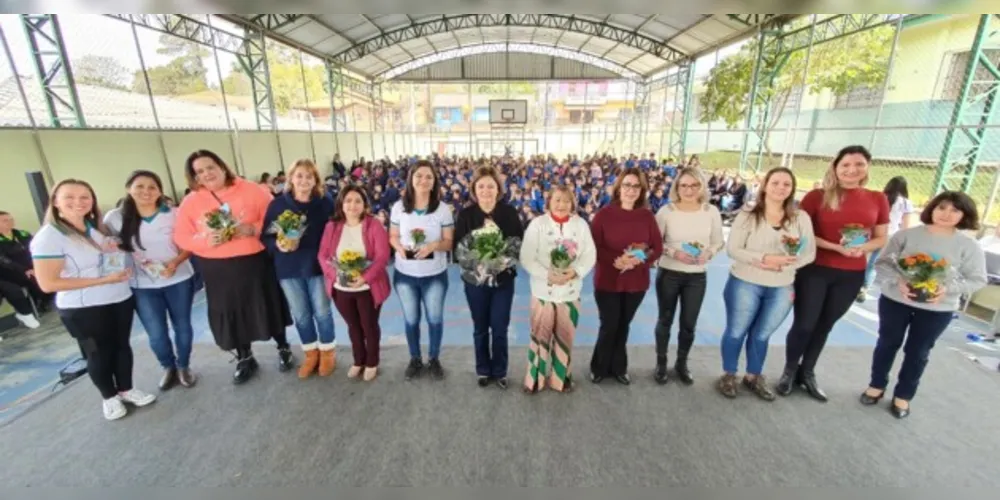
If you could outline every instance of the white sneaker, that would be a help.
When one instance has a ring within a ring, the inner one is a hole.
[[[15,317],[21,324],[30,329],[36,329],[40,327],[40,323],[34,315],[30,314],[27,315],[15,314]]]
[[[155,395],[149,394],[134,388],[128,391],[119,393],[119,399],[124,402],[132,404],[139,408],[153,403],[156,399]]]
[[[127,410],[121,399],[117,397],[111,397],[113,398],[103,400],[103,412],[105,419],[110,421],[119,419],[127,415]]]

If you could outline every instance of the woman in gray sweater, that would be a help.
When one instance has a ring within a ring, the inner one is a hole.
[[[975,202],[962,192],[947,191],[938,195],[927,204],[920,216],[923,225],[899,231],[892,237],[876,262],[876,281],[882,287],[879,302],[879,337],[873,353],[870,385],[860,397],[862,405],[876,405],[885,394],[889,373],[899,348],[904,347],[904,358],[894,390],[891,412],[897,418],[906,418],[910,412],[910,402],[915,395],[922,374],[927,364],[930,352],[939,336],[945,331],[959,305],[959,298],[965,294],[972,294],[987,284],[985,256],[977,242],[959,231],[979,229],[979,217]],[[908,278],[900,266],[900,260],[910,260],[910,264],[920,262],[919,254],[946,261],[936,288],[918,289],[911,287],[912,278]]]

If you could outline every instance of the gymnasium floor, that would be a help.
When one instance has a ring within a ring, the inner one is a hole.
[[[737,401],[724,400],[712,387],[720,368],[718,346],[725,320],[722,293],[728,262],[721,256],[710,265],[708,294],[701,315],[691,364],[697,378],[695,387],[658,386],[651,380],[655,295],[649,292],[634,322],[630,340],[633,386],[583,384],[573,396],[546,394],[531,399],[516,391],[480,390],[474,384],[469,312],[454,268],[446,306],[444,363],[450,377],[441,384],[402,381],[406,352],[399,302],[392,296],[383,313],[384,350],[383,373],[373,385],[348,382],[341,366],[332,379],[303,381],[276,372],[274,348],[264,344],[257,350],[264,364],[259,378],[241,388],[230,385],[231,357],[215,348],[207,328],[202,295],[196,297],[195,326],[198,335],[192,364],[202,377],[196,389],[172,389],[151,406],[113,424],[101,420],[96,392],[85,378],[51,393],[57,369],[78,352],[53,315],[44,317],[44,329],[15,333],[0,343],[0,450],[22,450],[0,469],[0,484],[77,486],[138,485],[243,485],[330,484],[360,486],[391,485],[801,485],[1000,485],[995,474],[976,467],[993,463],[1000,441],[996,433],[980,431],[1000,410],[995,396],[1000,378],[966,359],[965,354],[984,354],[962,341],[966,332],[986,330],[982,323],[959,318],[936,349],[909,420],[897,423],[884,408],[860,408],[855,397],[865,385],[877,321],[874,299],[857,306],[834,329],[818,373],[832,400],[824,406],[799,395],[766,404],[745,393]],[[511,328],[511,373],[515,381],[523,372],[527,338],[528,282],[519,279]],[[588,288],[575,353],[575,373],[584,375],[597,328],[597,314]],[[134,341],[137,385],[152,389],[160,372],[137,323]],[[773,338],[767,374],[775,378],[782,362],[785,324]],[[345,325],[336,319],[342,364],[350,360]],[[717,468],[725,457],[727,470]]]

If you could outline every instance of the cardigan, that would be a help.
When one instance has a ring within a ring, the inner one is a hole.
[[[390,257],[390,248],[388,234],[384,227],[378,220],[371,216],[365,216],[362,222],[362,232],[366,253],[366,257],[371,263],[369,267],[362,275],[369,287],[376,306],[383,304],[390,295],[391,290],[387,268]],[[327,292],[332,296],[335,292],[333,286],[337,278],[337,270],[332,263],[341,238],[345,222],[341,221],[329,221],[325,227],[317,257],[325,279]]]
[[[596,250],[587,221],[576,215],[571,215],[567,223],[559,224],[547,213],[532,220],[525,231],[519,259],[522,265],[530,277],[530,287],[532,296],[540,300],[561,303],[579,301],[584,277],[592,271],[596,262]],[[571,266],[577,274],[576,278],[563,285],[553,286],[548,283],[548,274],[551,268],[551,252],[555,249],[557,241],[564,239],[571,240],[577,244],[577,256]]]
[[[454,243],[456,247],[469,235],[475,230],[483,227],[488,217],[495,223],[505,238],[516,238],[523,239],[524,229],[516,210],[508,204],[499,201],[490,214],[485,213],[477,203],[473,203],[459,211],[455,222]],[[500,286],[515,280],[516,274],[516,266],[496,275],[496,285]]]

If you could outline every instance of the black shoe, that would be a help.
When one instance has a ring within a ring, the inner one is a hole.
[[[430,359],[428,363],[428,372],[433,380],[442,380],[445,376],[444,370],[440,363],[438,359]]]
[[[420,377],[424,369],[424,364],[420,358],[412,358],[410,362],[405,370],[404,376],[406,380],[411,380]]]
[[[789,395],[798,384],[796,374],[785,370],[781,376],[775,388],[775,391],[778,395],[785,396]]]
[[[284,372],[291,370],[294,366],[294,357],[291,351],[290,347],[278,347],[279,359],[279,371]]]
[[[165,370],[163,375],[159,381],[158,388],[162,391],[166,391],[172,388],[178,381],[178,374],[176,368],[170,368]]]
[[[508,387],[508,381],[506,377],[503,377],[496,379],[495,384],[500,388],[506,390]]]
[[[625,374],[615,376],[615,380],[621,384],[626,386],[631,384],[631,377],[627,373]]]
[[[898,419],[903,419],[909,416],[910,412],[910,407],[904,408],[897,406],[894,401],[890,406],[890,411],[893,416]]]
[[[662,385],[667,384],[669,380],[667,367],[665,362],[663,363],[658,363],[654,372],[654,379],[658,384]]]
[[[686,361],[679,361],[675,363],[675,371],[679,379],[686,385],[692,385],[694,381],[690,371],[687,367]]]
[[[604,379],[605,377],[594,374],[596,373],[590,372],[588,376],[589,379],[592,383],[597,384],[601,383]]]
[[[484,388],[488,386],[491,380],[489,377],[481,376],[477,378],[477,383],[479,387]]]
[[[236,384],[242,384],[249,380],[254,374],[259,366],[254,357],[251,354],[249,357],[243,358],[238,361],[236,370],[233,376],[233,382]]]
[[[806,391],[810,397],[820,402],[827,402],[828,398],[825,393],[818,385],[814,374],[804,374],[803,383],[799,386]]]
[[[872,396],[868,394],[867,390],[860,395],[859,400],[862,405],[870,406],[875,405],[882,399],[884,395],[884,390],[877,396]]]

